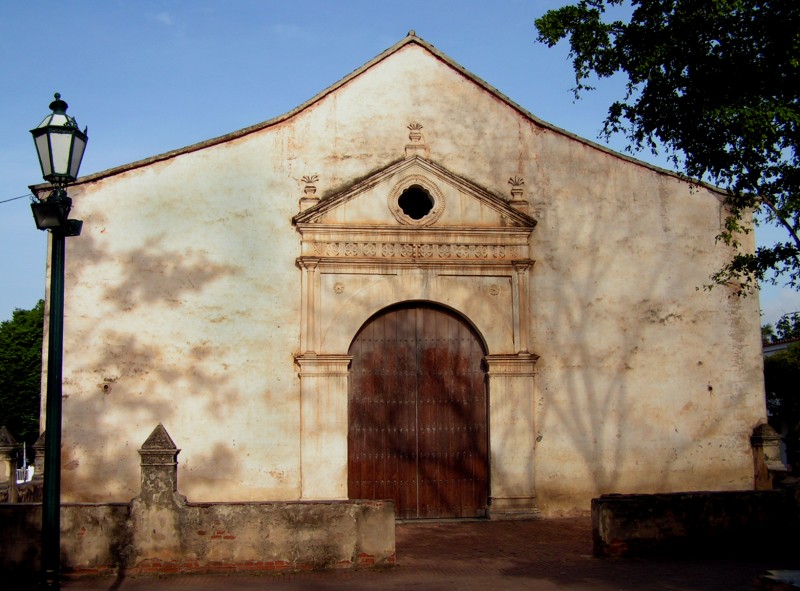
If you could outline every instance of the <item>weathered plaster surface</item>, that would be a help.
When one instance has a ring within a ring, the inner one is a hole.
[[[138,488],[134,449],[160,421],[182,445],[180,472],[183,491],[197,502],[346,497],[342,482],[343,382],[312,388],[299,377],[312,354],[344,356],[355,332],[376,310],[402,300],[430,300],[454,308],[476,327],[492,355],[535,354],[535,377],[491,378],[524,409],[519,417],[506,408],[491,418],[493,459],[502,451],[503,464],[493,466],[494,496],[527,499],[546,515],[589,510],[589,499],[600,493],[752,488],[753,474],[749,435],[764,415],[757,301],[732,299],[724,289],[698,290],[730,253],[714,241],[724,215],[718,194],[573,138],[530,117],[413,39],[291,116],[221,142],[91,178],[71,189],[75,217],[84,220],[83,236],[69,240],[65,332],[63,490],[66,501],[128,500]],[[407,156],[409,122],[421,122],[425,158],[447,173],[420,172],[442,190],[447,207],[431,229],[456,240],[470,228],[491,228],[502,220],[486,200],[507,198],[509,177],[523,177],[528,212],[538,223],[525,242],[525,269],[516,271],[508,260],[495,270],[447,272],[429,263],[349,267],[343,262],[320,263],[312,293],[298,227],[293,224],[307,175],[314,173],[320,204],[375,174],[375,185],[326,214],[325,224],[344,225],[354,240],[373,236],[376,227],[399,226],[386,205],[393,181],[378,174]],[[307,328],[308,310],[319,312],[319,324]],[[319,394],[324,402],[309,406],[302,401]],[[492,410],[505,404],[489,392]]]

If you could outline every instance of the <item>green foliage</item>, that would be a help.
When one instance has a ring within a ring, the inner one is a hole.
[[[40,409],[44,302],[40,300],[32,310],[17,309],[13,312],[12,319],[0,323],[0,425],[5,425],[20,444],[24,440],[31,446],[39,436],[39,413]]]
[[[738,248],[740,234],[750,232],[750,212],[755,208],[760,220],[783,228],[788,239],[757,250],[755,254],[737,252],[729,263],[712,276],[713,283],[732,285],[739,295],[747,295],[762,281],[776,283],[780,280],[800,291],[800,61],[800,3],[796,0],[631,0],[632,12],[629,21],[603,19],[608,8],[627,4],[622,0],[580,0],[576,4],[549,11],[536,21],[539,41],[551,46],[569,37],[571,59],[576,78],[575,94],[591,89],[589,80],[621,74],[627,76],[627,93],[609,107],[602,134],[625,133],[631,150],[666,148],[675,166],[689,177],[707,180],[728,191],[729,215],[718,238]]]
[[[792,312],[794,313],[786,314],[780,318],[776,325],[777,339],[787,339],[800,338],[800,312]]]
[[[800,393],[797,388],[800,383],[800,343],[796,343],[783,350],[766,357],[764,361],[765,371],[765,382],[767,393],[768,407],[772,414],[776,414],[781,411],[791,411],[796,417],[800,419]]]
[[[786,426],[787,430],[786,441],[788,454],[792,463],[800,461],[800,391],[797,386],[800,382],[800,343],[795,343],[787,348],[765,358],[764,363],[767,406],[772,422],[776,420]]]
[[[762,335],[762,342],[776,342],[782,340],[800,338],[800,312],[793,312],[782,316],[774,327],[772,324],[762,325],[761,329]]]

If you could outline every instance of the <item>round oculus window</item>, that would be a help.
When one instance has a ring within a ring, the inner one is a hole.
[[[426,226],[435,222],[441,214],[444,208],[444,197],[439,189],[420,175],[412,175],[411,177],[407,177],[402,181],[391,191],[388,201],[389,208],[400,223],[421,226]]]
[[[413,220],[420,220],[431,212],[434,205],[434,201],[429,192],[419,185],[412,185],[402,193],[398,199],[398,204],[403,213]]]

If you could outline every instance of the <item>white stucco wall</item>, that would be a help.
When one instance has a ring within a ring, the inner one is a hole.
[[[588,510],[588,500],[599,493],[748,488],[752,486],[751,430],[764,416],[758,301],[729,298],[725,289],[698,290],[730,254],[714,240],[724,216],[718,195],[540,125],[416,43],[406,43],[337,89],[288,118],[221,143],[90,178],[71,189],[75,218],[85,220],[82,237],[68,239],[64,382],[63,493],[64,501],[126,500],[138,493],[138,448],[159,421],[180,448],[179,489],[193,501],[297,499],[302,490],[300,388],[294,356],[300,353],[301,272],[296,265],[301,239],[292,224],[307,174],[319,174],[318,194],[324,198],[403,157],[411,121],[421,122],[430,160],[496,195],[508,195],[508,177],[521,176],[536,226],[531,239],[529,350],[539,356],[534,389],[530,395],[536,442],[527,477],[534,483],[538,507],[547,515]],[[420,296],[425,277],[416,276],[393,287],[367,277],[357,279],[388,302]],[[443,291],[461,290],[455,278]]]

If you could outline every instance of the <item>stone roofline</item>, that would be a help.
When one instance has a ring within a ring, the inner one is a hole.
[[[288,120],[312,106],[376,65],[411,44],[416,44],[465,77],[485,90],[535,124],[610,155],[667,176],[698,184],[723,196],[727,195],[725,191],[710,184],[694,179],[690,179],[673,171],[633,158],[570,132],[540,119],[426,41],[421,38],[412,30],[403,39],[343,78],[295,108],[279,116],[227,134],[140,160],[115,167],[79,178],[73,185],[85,184],[143,167],[240,138],[273,126]],[[50,183],[40,183],[29,187],[35,195],[50,190]]]

